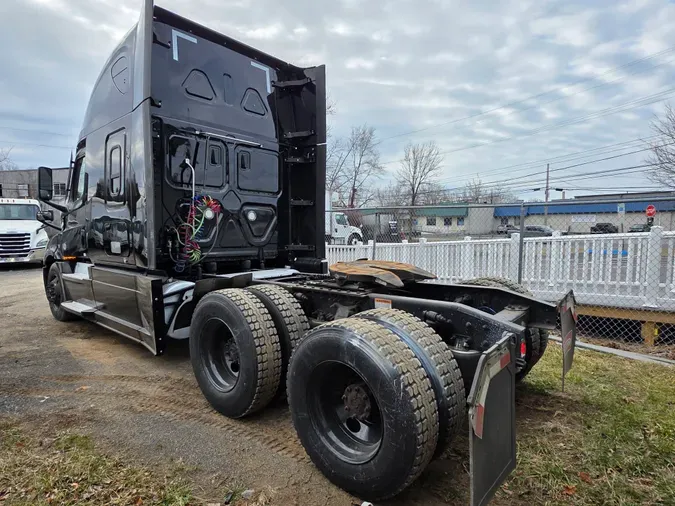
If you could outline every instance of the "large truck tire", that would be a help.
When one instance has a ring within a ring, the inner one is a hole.
[[[362,318],[347,318],[322,325],[311,330],[297,348],[291,360],[287,379],[289,403],[295,429],[310,458],[326,477],[336,485],[361,498],[373,501],[392,497],[408,486],[422,473],[434,454],[438,437],[438,415],[436,399],[430,379],[410,348],[393,332],[379,323]]]
[[[522,380],[540,359],[543,355],[547,347],[549,338],[549,331],[545,329],[533,327],[527,327],[525,334],[525,339],[520,351],[519,357],[516,361],[516,381]],[[463,282],[463,284],[492,287],[497,288],[505,288],[514,292],[523,294],[529,296],[534,296],[531,292],[521,285],[515,282],[505,278],[495,277],[482,277]]]
[[[45,282],[45,292],[48,300],[51,313],[56,320],[63,322],[72,321],[78,319],[78,316],[65,310],[61,306],[63,294],[63,289],[60,266],[55,261],[49,268]],[[64,265],[63,267],[70,271],[70,265]]]
[[[465,416],[466,408],[466,397],[464,383],[459,367],[449,347],[433,329],[420,319],[402,310],[380,308],[357,313],[356,317],[368,319],[379,322],[396,333],[405,340],[412,339],[416,346],[413,351],[422,364],[432,382],[437,402],[437,407],[439,415],[439,435],[437,447],[434,456],[439,457],[447,448],[453,437],[459,433]]]
[[[189,344],[192,367],[200,388],[208,401],[217,411],[231,418],[239,418],[255,412],[266,406],[277,393],[281,375],[282,358],[279,338],[270,313],[256,296],[242,289],[224,289],[209,293],[200,300],[195,309],[191,323]]]
[[[361,237],[355,233],[353,233],[348,237],[347,244],[348,245],[357,245],[358,242],[363,242],[363,241],[362,237]]]
[[[282,358],[281,377],[276,397],[281,400],[286,398],[286,375],[291,355],[309,329],[309,321],[297,299],[285,288],[275,285],[262,284],[253,286],[247,289],[259,299],[270,313],[279,337]]]

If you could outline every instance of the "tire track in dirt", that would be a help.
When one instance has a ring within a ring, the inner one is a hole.
[[[276,453],[293,459],[300,462],[310,462],[293,428],[288,408],[284,406],[269,406],[261,414],[242,420],[229,419],[213,409],[203,397],[195,383],[184,378],[153,376],[149,377],[117,375],[98,376],[72,375],[46,376],[39,378],[45,381],[67,385],[79,384],[78,387],[69,388],[32,387],[4,385],[0,386],[0,395],[13,395],[27,397],[81,397],[86,400],[105,398],[106,409],[111,409],[113,405],[133,412],[158,414],[178,420],[196,422],[212,428],[225,429],[230,433],[261,444]],[[95,383],[96,387],[90,387],[90,383]]]

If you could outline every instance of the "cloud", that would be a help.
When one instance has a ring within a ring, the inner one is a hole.
[[[377,61],[370,60],[363,58],[358,57],[354,58],[350,58],[345,61],[345,68],[350,69],[365,69],[370,70],[375,68],[377,64]]]
[[[597,1],[590,4],[582,0],[478,0],[474,2],[357,0],[276,2],[271,0],[163,0],[159,5],[285,60],[303,66],[326,64],[329,93],[337,105],[337,114],[331,117],[333,136],[345,135],[353,125],[367,123],[377,128],[382,160],[398,160],[406,142],[434,140],[446,151],[443,180],[459,182],[478,172],[488,182],[495,167],[556,156],[649,135],[649,120],[664,107],[662,102],[631,108],[640,98],[673,88],[675,51],[668,52],[675,32],[675,5],[661,0]],[[22,2],[0,2],[0,16],[3,20],[0,44],[6,50],[0,53],[0,147],[15,146],[15,160],[20,166],[63,165],[75,143],[90,91],[108,54],[137,19],[139,0],[26,0]],[[663,53],[632,65],[626,63],[658,53]],[[631,163],[630,157],[616,160],[616,166]],[[598,113],[615,106],[615,114]]]

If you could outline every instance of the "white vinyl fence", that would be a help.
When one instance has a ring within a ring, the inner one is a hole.
[[[675,311],[675,232],[663,232],[662,227],[653,227],[651,232],[639,233],[577,235],[563,236],[557,232],[551,237],[524,238],[522,260],[522,284],[537,296],[546,300],[558,301],[569,289],[573,289],[578,302],[582,304],[615,307]],[[509,239],[472,240],[469,236],[461,241],[428,242],[423,238],[414,243],[372,243],[354,246],[326,245],[328,263],[366,258],[410,263],[436,274],[439,281],[457,283],[477,277],[495,276],[518,280],[520,234],[513,234]]]

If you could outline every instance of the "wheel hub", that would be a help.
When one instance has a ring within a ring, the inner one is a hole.
[[[350,416],[362,421],[366,419],[370,416],[372,407],[369,395],[364,384],[351,384],[346,387],[342,398],[345,410]]]
[[[234,339],[229,339],[225,347],[225,357],[226,363],[231,372],[237,377],[240,369],[239,362],[239,354],[237,345]]]
[[[57,277],[49,282],[46,288],[46,295],[49,302],[56,305],[60,304],[60,288],[59,283]]]

